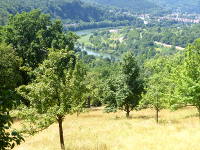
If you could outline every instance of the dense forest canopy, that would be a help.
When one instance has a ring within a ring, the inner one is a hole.
[[[130,10],[136,13],[150,13],[154,14],[157,13],[162,14],[168,12],[168,10],[176,11],[177,10],[188,13],[199,13],[200,11],[199,9],[200,3],[198,0],[192,0],[188,1],[184,0],[180,0],[176,1],[172,0],[161,0],[157,1],[149,0],[125,0],[127,1],[121,0],[65,0],[41,0],[43,1],[37,0],[0,0],[0,24],[5,24],[9,15],[9,14],[13,14],[20,13],[23,11],[29,11],[37,8],[41,9],[44,13],[48,13],[55,18],[59,18],[66,21],[66,22],[77,21],[91,22],[92,21],[100,21],[111,18],[117,14],[110,11],[110,10],[114,11],[114,7],[117,8]]]
[[[80,20],[84,21],[97,20],[101,20],[102,18],[105,14],[105,12],[99,8],[88,5],[83,3],[78,0],[74,1],[68,0],[55,0],[57,1],[49,0],[42,0],[44,1],[37,0],[31,1],[33,0],[15,0],[11,1],[7,0],[2,0],[0,3],[0,10],[1,8],[0,15],[1,21],[7,18],[8,14],[13,14],[20,13],[23,11],[27,11],[27,12],[33,9],[37,8],[41,9],[44,13],[48,13],[55,18],[65,19],[70,20]]]
[[[49,14],[54,18],[65,20],[66,22],[71,21],[82,21],[86,22],[95,21],[101,21],[107,19],[112,16],[110,12],[102,7],[103,6],[99,7],[86,3],[82,2],[79,0],[41,0],[43,1],[37,0],[11,0],[13,1],[7,0],[1,0],[0,3],[0,23],[2,24],[6,22],[9,14],[13,14],[20,13],[24,11],[28,12],[29,11],[33,9],[41,9],[44,13],[48,13]]]
[[[186,13],[199,13],[199,2],[194,0],[190,1],[191,2],[185,1],[168,1],[160,0],[162,1],[144,0],[139,1],[137,0],[126,1],[118,0],[100,0],[102,1],[96,0],[45,0],[41,1],[37,0],[0,0],[0,25],[4,25],[7,21],[10,14],[15,14],[20,13],[24,11],[28,12],[34,9],[40,9],[44,13],[50,14],[54,19],[61,19],[66,25],[67,23],[70,30],[76,30],[92,28],[105,27],[111,26],[111,27],[124,25],[132,25],[137,24],[135,20],[138,14],[148,14],[161,16],[169,14],[174,11],[182,11]]]
[[[84,1],[88,1],[95,2],[101,4],[117,7],[131,10],[137,13],[154,13],[154,11],[160,11],[162,12],[163,10],[168,11],[180,11],[188,13],[199,13],[200,11],[199,7],[200,5],[200,1],[198,0],[82,0]]]
[[[156,7],[155,4],[147,0],[138,0],[140,1],[136,0],[84,0],[86,1],[90,1],[106,5],[111,6],[118,7],[124,9],[129,9],[136,12],[144,12],[145,14],[145,11],[149,11],[147,10],[152,9]]]
[[[22,13],[23,11],[28,12],[34,9],[38,9],[42,11],[44,13],[49,14],[52,18],[53,19],[61,19],[65,26],[68,30],[80,30],[94,28],[110,27],[130,25],[136,25],[140,26],[144,23],[140,19],[130,14],[123,13],[123,11],[119,9],[105,6],[98,4],[93,4],[86,2],[85,2],[78,0],[42,0],[44,1],[36,0],[15,0],[11,2],[11,1],[7,0],[4,0],[0,1],[0,25],[5,25],[7,22],[10,14],[14,15],[18,13]]]
[[[167,9],[174,10],[172,11],[177,10],[188,13],[200,13],[200,8],[199,10],[200,5],[200,1],[198,0],[156,0],[158,1],[153,1],[156,3]],[[154,0],[150,0],[152,1]]]

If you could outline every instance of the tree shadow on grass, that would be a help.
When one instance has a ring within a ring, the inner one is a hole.
[[[84,113],[86,114],[80,114],[80,118],[102,118],[102,114],[88,114]]]
[[[23,119],[16,117],[12,117],[13,122],[18,122],[23,120]]]
[[[115,119],[116,120],[125,119],[132,120],[137,119],[142,120],[146,120],[154,118],[154,116],[149,116],[142,115],[138,116],[130,116],[127,118],[124,116],[115,116],[114,120]]]
[[[160,119],[159,122],[159,124],[163,125],[170,124],[179,124],[181,122],[178,120],[168,120]]]
[[[153,116],[149,116],[141,115],[139,116],[132,116],[132,119],[151,119],[156,117]]]
[[[198,113],[194,114],[191,114],[184,117],[183,119],[194,118],[195,117],[199,117]]]

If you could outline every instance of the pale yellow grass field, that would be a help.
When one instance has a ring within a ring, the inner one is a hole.
[[[126,119],[123,112],[114,113],[108,114],[102,112],[102,110],[97,110],[82,114],[78,117],[75,115],[70,116],[66,116],[65,120],[63,124],[64,129],[65,143],[67,150],[200,150],[200,123],[196,114],[196,109],[192,108],[186,108],[175,112],[172,112],[165,110],[160,113],[160,124],[157,125],[154,120],[154,111],[149,109],[131,113],[133,119]],[[32,137],[27,137],[26,142],[15,148],[15,150],[60,150],[58,129],[57,124],[54,124],[47,129],[48,130],[43,131]]]

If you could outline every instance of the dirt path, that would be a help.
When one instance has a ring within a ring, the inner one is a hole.
[[[154,43],[158,45],[159,45],[163,46],[167,48],[171,48],[173,46],[168,44],[167,44],[155,41]],[[178,50],[184,50],[185,48],[177,46],[175,48]]]

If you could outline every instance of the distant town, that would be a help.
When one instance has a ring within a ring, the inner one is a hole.
[[[164,20],[172,20],[185,23],[200,23],[200,14],[186,14],[174,13],[163,17],[159,17],[159,19]]]

